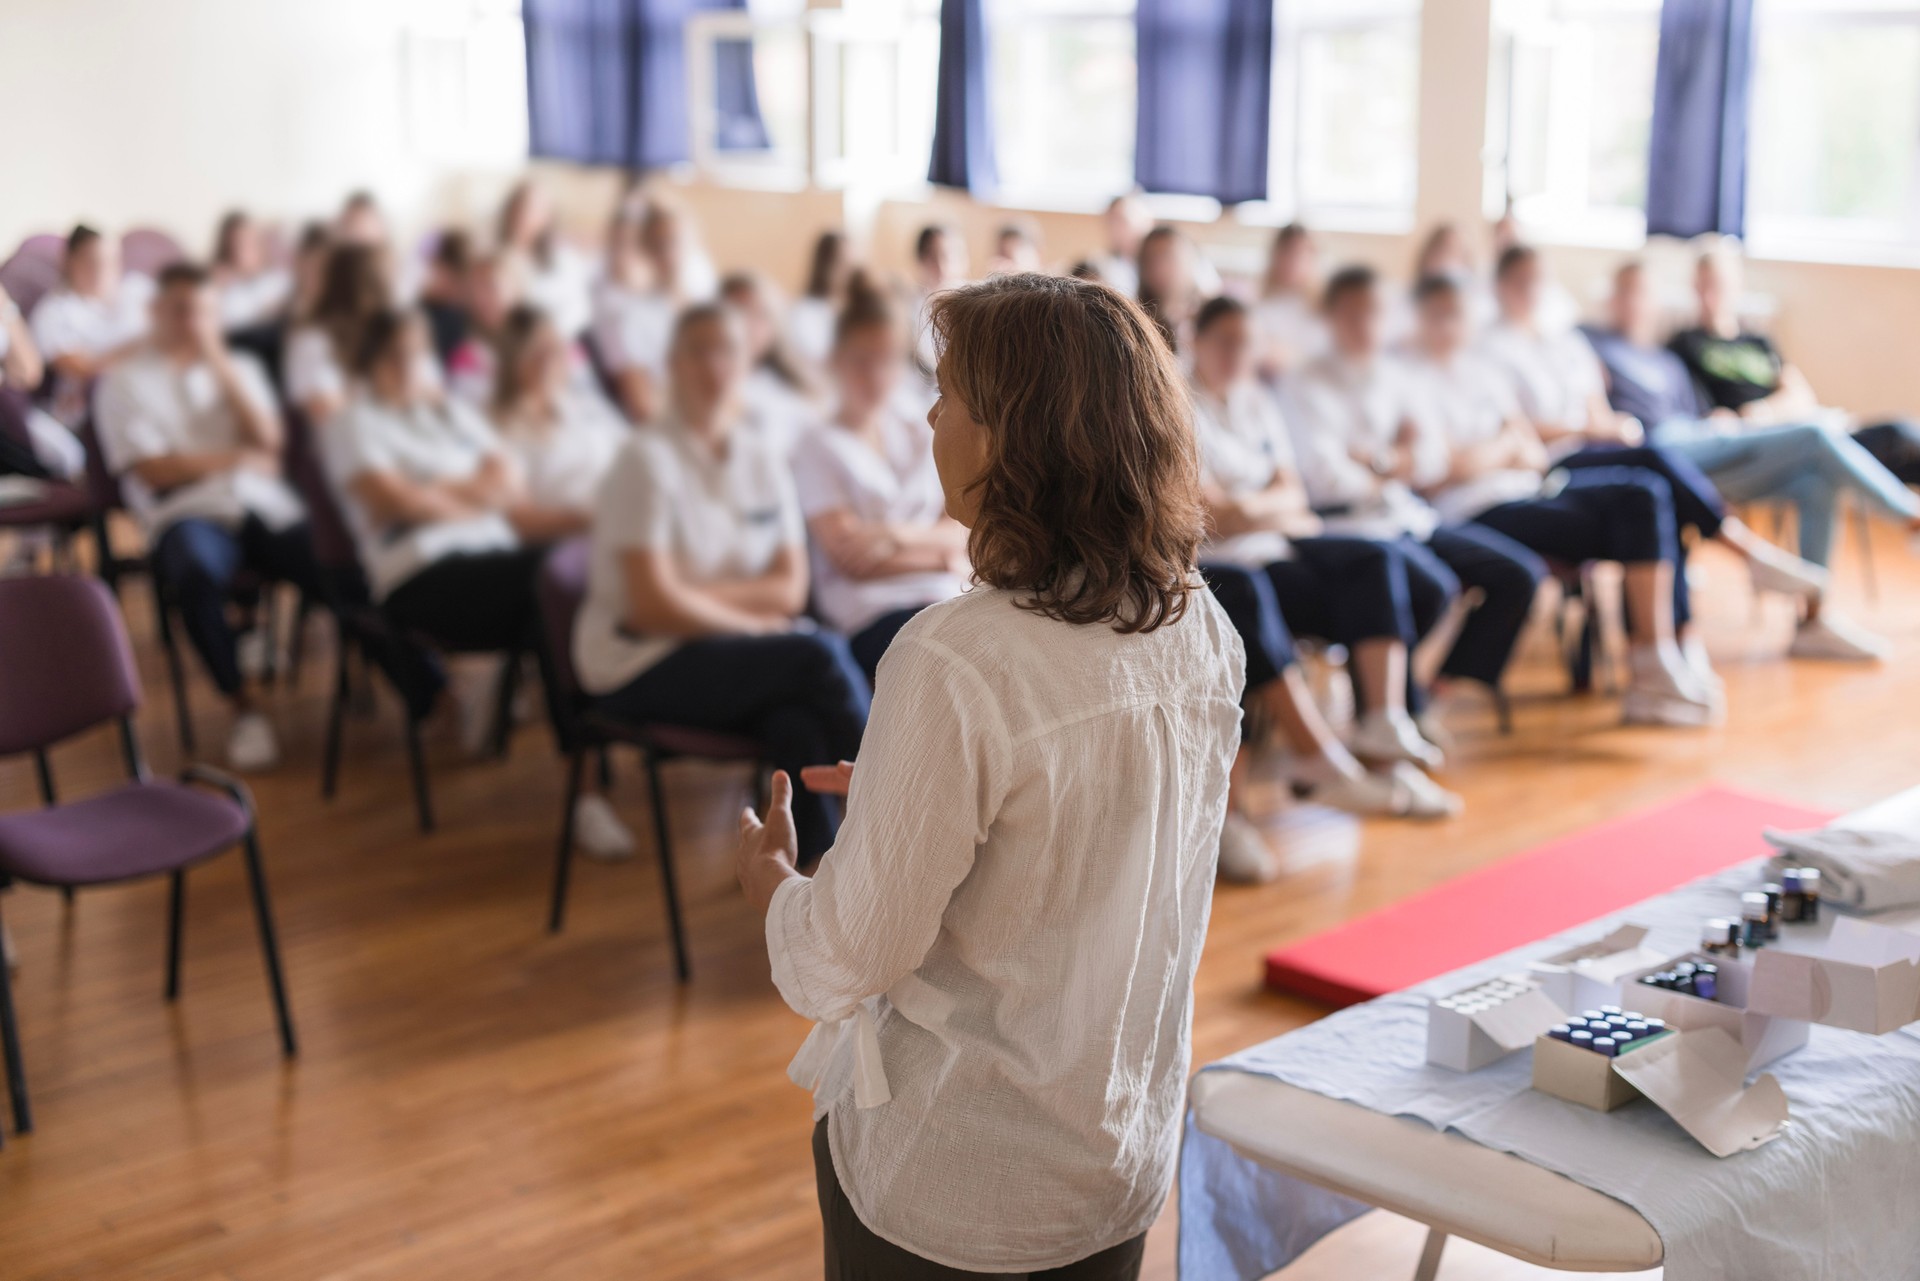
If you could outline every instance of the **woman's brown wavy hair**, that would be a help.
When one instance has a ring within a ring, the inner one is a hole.
[[[1193,570],[1204,522],[1196,444],[1185,383],[1167,344],[1138,304],[1105,285],[1068,277],[1021,274],[995,278],[935,296],[930,312],[941,354],[937,371],[942,395],[955,397],[988,432],[988,463],[972,487],[980,500],[968,547],[977,578],[990,585],[1028,594],[1022,605],[1069,624],[1107,623],[1122,633],[1145,632],[1181,618],[1195,585]]]

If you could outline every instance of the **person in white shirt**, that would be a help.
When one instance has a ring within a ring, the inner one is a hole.
[[[525,298],[551,317],[563,336],[571,341],[586,331],[592,319],[592,291],[596,273],[593,262],[565,239],[557,224],[551,200],[543,187],[531,179],[523,179],[512,188],[501,207],[497,229],[497,247],[524,260],[526,273]]]
[[[1409,649],[1418,644],[1404,554],[1395,542],[1324,536],[1299,479],[1285,422],[1274,399],[1257,378],[1257,341],[1246,305],[1221,296],[1202,306],[1194,325],[1191,391],[1211,535],[1200,551],[1201,571],[1247,647],[1248,700],[1266,712],[1290,749],[1283,765],[1290,781],[1326,804],[1364,814],[1440,817],[1459,811],[1459,799],[1434,785],[1412,765],[1438,766],[1442,753],[1422,737],[1405,706]],[[1324,723],[1297,664],[1291,636],[1296,633],[1313,635],[1348,647],[1363,713],[1350,752]],[[1222,843],[1221,874],[1237,881],[1266,881],[1278,870],[1258,830],[1240,811],[1238,792],[1248,753],[1242,751]],[[1380,764],[1379,774],[1368,774],[1353,753]]]
[[[0,284],[0,424],[0,474],[19,475],[41,480],[75,480],[85,471],[85,449],[71,430],[34,404],[31,397],[44,378],[46,368],[23,315],[4,287]]]
[[[283,374],[287,399],[314,428],[323,428],[345,407],[352,389],[351,373],[369,320],[392,306],[393,297],[381,249],[369,244],[340,242],[328,247],[317,296],[311,308],[302,314],[290,332],[285,346]]]
[[[1654,471],[1626,465],[1555,471],[1548,484],[1549,454],[1505,378],[1469,347],[1469,325],[1464,297],[1451,277],[1431,277],[1420,286],[1414,367],[1421,411],[1447,448],[1439,459],[1423,464],[1418,476],[1444,517],[1493,529],[1540,554],[1575,565],[1595,559],[1619,562],[1624,570],[1631,680],[1622,707],[1626,723],[1683,726],[1709,724],[1719,713],[1719,684],[1704,656],[1683,654],[1675,629],[1685,619],[1684,583],[1671,486]]]
[[[801,507],[810,535],[815,603],[822,620],[849,638],[852,654],[871,683],[892,639],[920,609],[961,593],[970,575],[964,528],[947,516],[926,421],[905,409],[900,392],[908,374],[905,327],[895,307],[863,279],[855,283],[840,319],[829,367],[837,402],[834,412],[799,437],[792,462]]]
[[[1276,380],[1323,353],[1327,343],[1326,327],[1319,310],[1320,254],[1311,232],[1300,223],[1290,223],[1277,231],[1270,249],[1261,295],[1251,312],[1259,334],[1259,366],[1262,377]]]
[[[259,224],[244,210],[232,210],[222,217],[218,226],[211,263],[211,274],[217,291],[222,324],[229,332],[267,325],[283,317],[293,293],[293,273],[271,264]]]
[[[729,274],[721,285],[720,299],[740,316],[748,347],[750,368],[744,392],[783,447],[789,450],[803,428],[820,416],[826,396],[810,370],[789,348],[779,326],[780,307],[773,284],[759,273],[741,272]]]
[[[48,411],[61,422],[75,429],[85,420],[92,383],[114,359],[136,347],[145,337],[154,282],[142,275],[121,276],[117,248],[93,228],[79,224],[67,237],[60,284],[37,302],[30,317],[30,329],[40,355],[53,372],[53,389]]]
[[[1027,225],[1013,223],[1001,227],[995,237],[994,253],[988,264],[987,275],[1043,271],[1044,262],[1036,231]]]
[[[152,338],[114,363],[103,377],[96,406],[101,447],[108,469],[119,477],[127,504],[152,544],[155,576],[177,610],[192,643],[233,713],[226,758],[237,771],[265,770],[277,763],[278,747],[271,724],[252,702],[239,669],[236,634],[227,616],[231,586],[242,569],[296,585],[317,597],[319,585],[301,503],[281,476],[283,430],[268,378],[252,356],[227,351],[216,298],[205,270],[179,262],[163,270],[152,305]]]
[[[615,462],[597,498],[587,590],[575,628],[573,658],[581,685],[604,714],[637,722],[661,722],[751,736],[763,743],[767,761],[784,770],[850,757],[858,750],[869,698],[868,685],[841,636],[812,629],[802,617],[809,589],[804,526],[787,458],[743,396],[748,354],[739,315],[719,304],[698,304],[681,313],[671,349],[670,400],[660,421],[634,434]],[[809,794],[796,807],[799,858],[808,863],[826,852],[838,823],[838,803]]]
[[[657,286],[680,307],[711,300],[716,296],[719,285],[718,273],[701,243],[695,227],[686,214],[664,199],[653,199],[646,206],[640,225],[640,240],[651,261]]]
[[[1442,525],[1438,514],[1411,487],[1447,446],[1422,419],[1418,392],[1406,363],[1385,350],[1384,300],[1378,276],[1370,267],[1342,268],[1329,280],[1322,303],[1329,329],[1329,349],[1287,381],[1283,395],[1307,493],[1329,532],[1398,540],[1407,559],[1417,625],[1425,635],[1447,603],[1465,588],[1479,589],[1481,601],[1466,617],[1438,673],[1443,679],[1475,681],[1497,690],[1547,567],[1538,555],[1504,535],[1473,525]]]
[[[595,289],[593,319],[588,339],[595,359],[622,411],[635,423],[646,423],[658,415],[665,390],[667,354],[680,303],[664,288],[643,240],[644,217],[624,208],[617,211],[609,226],[605,273]]]
[[[525,485],[509,451],[479,411],[446,395],[433,372],[430,333],[418,311],[388,309],[368,319],[356,354],[354,394],[322,437],[325,461],[373,597],[396,628],[458,654],[497,654],[530,650],[536,626],[534,581],[546,548],[522,541],[510,515],[525,502]],[[483,750],[491,724],[497,661],[462,665],[453,690],[462,743],[471,753]],[[446,679],[434,656],[411,646],[392,657],[388,669],[416,718],[428,715]]]
[[[850,280],[856,270],[850,241],[844,232],[830,230],[821,233],[815,241],[804,291],[788,308],[784,332],[791,350],[814,369],[823,368],[832,354],[838,315],[847,298]]]
[[[981,587],[921,612],[893,642],[857,765],[807,771],[808,788],[847,791],[848,819],[811,880],[800,874],[789,778],[777,776],[766,819],[744,814],[736,869],[749,901],[763,913],[774,981],[791,1008],[819,1023],[789,1069],[814,1095],[814,1150],[830,1281],[883,1277],[896,1281],[1008,1273],[1084,1281],[1132,1278],[1172,1180],[1189,1065],[1193,975],[1200,957],[1241,716],[1243,652],[1230,624],[1192,569],[1204,527],[1196,453],[1179,370],[1138,309],[1104,285],[1031,274],[998,277],[941,295],[933,317],[942,342],[933,446],[950,514],[968,527]]]
[[[527,271],[525,261],[511,254],[497,252],[473,261],[468,273],[468,332],[446,360],[446,382],[451,396],[481,410],[490,402],[497,380],[500,340],[511,312],[527,300]]]
[[[965,241],[958,228],[937,223],[924,226],[917,235],[914,249],[916,298],[913,316],[914,359],[923,376],[931,383],[937,358],[931,315],[932,301],[938,294],[966,283],[970,273],[969,257]]]
[[[1138,259],[1141,242],[1153,226],[1153,217],[1138,194],[1127,193],[1113,198],[1104,213],[1102,224],[1106,240],[1106,253],[1090,261],[1101,279],[1126,296],[1137,296],[1139,286]]]
[[[1199,252],[1189,236],[1170,225],[1155,226],[1143,239],[1139,248],[1137,299],[1181,360],[1188,359],[1193,317],[1208,294],[1201,287],[1198,274]]]

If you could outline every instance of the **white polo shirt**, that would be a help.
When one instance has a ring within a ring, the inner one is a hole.
[[[694,585],[751,578],[767,573],[781,549],[804,545],[804,525],[786,457],[757,419],[750,416],[736,427],[723,454],[717,454],[670,417],[633,433],[611,468],[596,503],[587,594],[574,633],[574,661],[582,687],[590,693],[608,693],[624,686],[684,643],[679,637],[637,637],[628,628],[629,607],[624,557],[631,550],[654,549],[671,556],[683,577]]]
[[[1393,448],[1404,423],[1420,426],[1415,388],[1403,361],[1386,353],[1359,363],[1330,350],[1291,377],[1283,390],[1286,413],[1307,494],[1330,532],[1360,537],[1391,538],[1404,534],[1423,540],[1439,525],[1438,515],[1401,480],[1382,480],[1361,458],[1383,456]],[[1441,448],[1428,431],[1416,448],[1427,450]]]
[[[380,522],[357,500],[352,482],[364,472],[389,472],[418,485],[472,478],[487,456],[505,451],[491,427],[475,410],[450,398],[402,409],[360,392],[322,434],[327,466],[375,598],[381,600],[412,576],[447,556],[510,550],[518,546],[518,537],[504,515],[496,513],[410,526]]]
[[[1468,521],[1494,507],[1539,496],[1542,478],[1539,472],[1525,469],[1497,469],[1458,483],[1447,483],[1452,453],[1483,444],[1497,436],[1505,423],[1522,415],[1509,382],[1502,372],[1472,351],[1459,353],[1443,364],[1423,355],[1409,359],[1424,420],[1446,444],[1447,450],[1430,463],[1426,472],[1418,478],[1443,520],[1452,523]]]
[[[113,364],[102,377],[95,410],[101,448],[109,470],[119,476],[126,504],[150,536],[183,519],[201,518],[235,529],[251,514],[273,530],[288,529],[305,517],[301,501],[280,476],[242,467],[212,474],[156,494],[131,470],[138,464],[158,457],[232,450],[245,443],[242,421],[206,363],[181,366],[153,349],[142,349]],[[257,361],[245,352],[233,352],[229,357],[247,398],[272,413],[275,404],[269,381]]]
[[[28,326],[37,346],[48,365],[67,355],[96,357],[133,341],[147,332],[154,281],[148,276],[133,274],[122,278],[116,291],[104,297],[78,295],[63,285],[43,296],[33,309]],[[79,427],[86,414],[88,389],[84,383],[56,374],[51,413],[68,426]]]
[[[1605,397],[1604,371],[1590,344],[1577,329],[1527,331],[1503,321],[1488,327],[1477,346],[1482,355],[1505,375],[1522,412],[1538,426],[1577,434],[1587,429],[1594,396]]]
[[[679,310],[670,297],[658,291],[635,291],[610,280],[602,280],[595,294],[591,332],[598,355],[609,371],[617,374],[636,367],[647,372],[658,383],[666,378],[668,355]]]
[[[280,268],[268,268],[248,277],[222,279],[217,286],[219,310],[223,327],[232,330],[250,327],[273,320],[283,312],[292,294],[293,280],[291,272]]]
[[[548,509],[588,512],[593,509],[597,491],[632,430],[602,396],[571,390],[561,395],[555,421],[539,428],[515,424],[496,424],[503,444],[520,467],[529,503]]]
[[[284,351],[283,375],[289,400],[303,407],[318,397],[344,403],[349,389],[349,378],[335,352],[331,336],[320,326],[309,324],[296,327],[289,333]]]
[[[945,519],[945,497],[933,459],[932,434],[925,422],[891,411],[882,419],[880,452],[846,428],[824,421],[804,432],[793,450],[792,464],[802,512],[808,518],[844,509],[863,522],[932,527]],[[889,613],[949,599],[967,588],[955,573],[923,571],[862,580],[847,577],[816,544],[812,552],[815,602],[823,618],[835,629],[852,636]]]
[[[574,339],[587,330],[593,319],[593,296],[597,267],[590,257],[564,241],[556,240],[545,260],[530,256],[527,260],[526,300],[547,314],[565,338]]]
[[[1242,496],[1266,490],[1281,472],[1298,470],[1286,422],[1272,394],[1251,380],[1234,386],[1223,401],[1190,382],[1200,457],[1205,478],[1231,496]],[[1276,530],[1256,530],[1226,537],[1211,537],[1199,552],[1199,561],[1257,568],[1288,558],[1292,551],[1285,535]]]
[[[786,317],[785,332],[788,343],[797,356],[817,366],[825,364],[831,354],[838,316],[832,299],[804,296],[793,302]]]
[[[1255,328],[1260,337],[1263,356],[1276,348],[1285,358],[1285,372],[1289,373],[1325,353],[1329,341],[1326,325],[1312,301],[1297,294],[1275,294],[1262,299],[1250,309]]]

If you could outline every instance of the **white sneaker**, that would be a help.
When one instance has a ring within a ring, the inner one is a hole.
[[[1229,808],[1221,835],[1218,868],[1219,876],[1226,881],[1237,884],[1261,884],[1273,880],[1278,872],[1278,863],[1257,826],[1249,818]]]
[[[1823,612],[1820,617],[1803,621],[1797,629],[1788,653],[1789,657],[1825,660],[1863,662],[1885,660],[1888,652],[1887,643],[1879,637],[1827,612]]]
[[[1716,720],[1724,719],[1726,699],[1726,684],[1712,665],[1709,653],[1697,634],[1690,634],[1681,645],[1681,653],[1697,692],[1704,694]]]
[[[1696,701],[1661,690],[1639,686],[1630,686],[1624,695],[1622,707],[1622,724],[1685,728],[1699,728],[1713,725],[1717,718],[1713,708]]]
[[[239,773],[257,773],[273,769],[279,762],[279,750],[274,729],[266,717],[258,712],[245,712],[235,719],[226,746],[226,757],[229,767]]]
[[[1818,599],[1826,589],[1830,577],[1826,569],[1765,543],[1751,549],[1748,565],[1753,587],[1756,592],[1771,592],[1807,600]]]
[[[1463,810],[1462,798],[1438,785],[1416,767],[1399,761],[1384,772],[1363,771],[1353,776],[1332,770],[1316,770],[1295,780],[1313,802],[1356,815],[1424,819],[1448,818]]]
[[[582,853],[600,861],[620,861],[632,858],[636,849],[633,833],[620,819],[607,798],[597,793],[579,795],[573,809],[573,827],[575,840]]]
[[[1409,761],[1429,769],[1439,769],[1444,763],[1444,755],[1439,748],[1425,739],[1413,719],[1403,711],[1376,710],[1365,713],[1356,726],[1349,741],[1349,749],[1359,758],[1378,761]]]

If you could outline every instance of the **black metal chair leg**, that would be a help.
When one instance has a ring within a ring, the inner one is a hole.
[[[168,606],[156,574],[154,584],[155,605],[157,628],[167,666],[175,707],[179,736],[183,753],[190,756],[195,750],[195,735],[189,706],[184,669],[174,635]]]
[[[677,976],[681,983],[689,981],[691,972],[688,958],[663,786],[661,781],[659,757],[651,750],[645,750],[644,754],[652,805],[657,848]]]
[[[1491,688],[1499,733],[1503,735],[1511,735],[1513,731],[1511,700],[1506,691],[1497,685]]]
[[[613,777],[610,748],[603,745],[598,749],[597,762],[598,777],[600,788],[603,793],[611,791],[613,784]]]
[[[576,748],[570,755],[560,840],[557,853],[548,927],[550,933],[559,933],[563,926],[570,876],[574,839],[574,812],[580,791],[585,761],[585,748]]]
[[[349,665],[351,645],[344,631],[340,636],[336,659],[336,670],[334,690],[329,710],[323,753],[322,797],[331,800],[336,789],[345,717],[350,696],[350,682]]]
[[[408,712],[405,716],[405,737],[419,826],[423,834],[433,832],[435,828],[426,763],[420,733],[419,721]]]
[[[250,828],[244,840],[244,851],[253,902],[284,1055],[289,1058],[297,1056],[297,1042],[284,982],[277,938],[272,917],[256,831]]]
[[[183,870],[176,870],[170,875],[169,910],[165,999],[171,1002],[178,998],[183,922],[185,878]]]
[[[507,654],[497,689],[493,723],[491,727],[491,748],[493,756],[503,759],[509,755],[514,717],[514,707],[519,683],[522,652],[516,649]]]
[[[75,887],[68,885],[62,887],[62,893],[64,904],[70,908],[76,900],[76,892]]]
[[[298,690],[305,647],[305,635],[313,602],[303,590],[298,595],[292,625],[287,644],[286,679],[287,687],[291,690]]]
[[[0,958],[0,1053],[4,1058],[16,1134],[30,1133],[33,1127],[17,1023],[12,995],[10,967]]]

